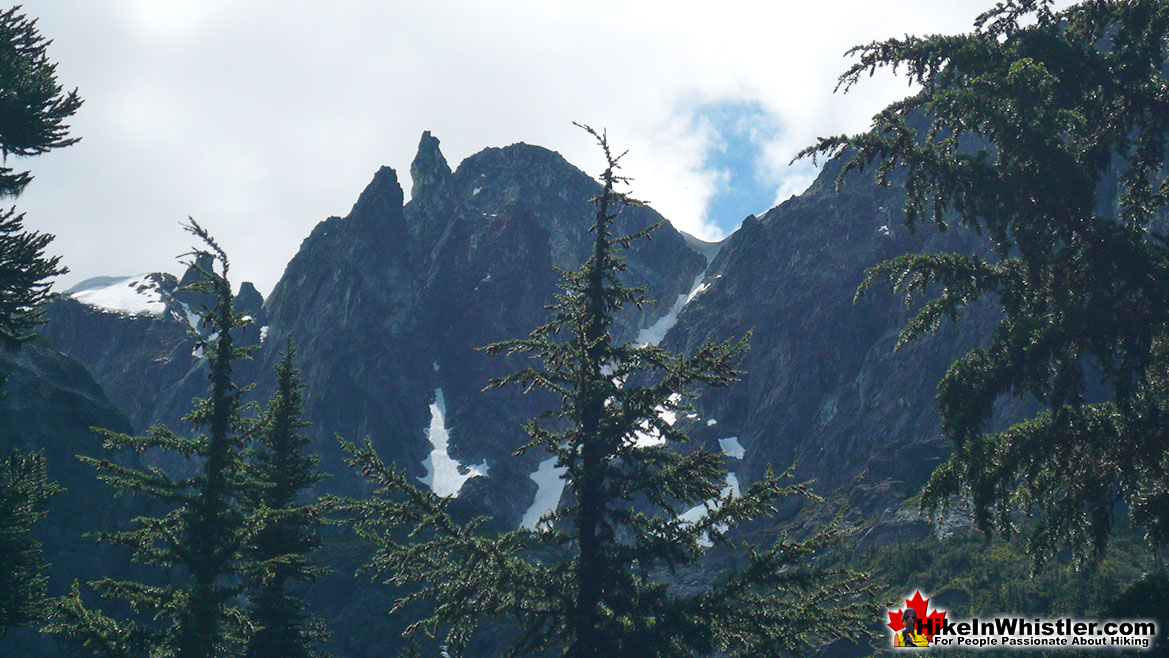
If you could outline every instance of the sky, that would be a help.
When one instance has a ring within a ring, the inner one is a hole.
[[[712,241],[732,232],[747,214],[760,213],[806,188],[816,173],[810,162],[788,163],[798,150],[820,136],[865,130],[880,107],[913,91],[902,79],[880,73],[845,95],[832,93],[849,46],[897,35],[964,32],[993,0],[873,0],[671,2],[520,0],[507,1],[95,0],[24,0],[24,10],[53,42],[48,52],[66,89],[77,88],[85,102],[71,123],[79,144],[18,162],[36,177],[17,202],[31,228],[57,235],[50,248],[71,269],[55,286],[63,290],[89,277],[183,270],[175,259],[192,245],[179,223],[191,215],[214,234],[232,258],[232,280],[253,282],[267,295],[313,225],[331,215],[344,215],[381,164],[395,168],[409,196],[409,167],[424,129],[438,137],[450,166],[483,148],[525,142],[553,149],[592,175],[602,166],[594,144],[572,121],[607,128],[613,146],[630,151],[623,162],[634,192],[684,231]]]

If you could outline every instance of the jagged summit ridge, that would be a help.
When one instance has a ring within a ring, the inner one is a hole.
[[[336,434],[353,440],[369,435],[381,453],[417,477],[425,477],[428,456],[432,459],[435,391],[442,391],[444,445],[452,464],[475,465],[481,475],[459,483],[458,500],[515,527],[538,491],[530,476],[543,457],[513,458],[523,439],[521,424],[544,409],[541,401],[516,391],[482,391],[489,380],[517,369],[521,364],[483,354],[478,348],[496,341],[523,336],[544,321],[544,308],[556,294],[556,267],[575,269],[587,257],[597,182],[552,150],[524,143],[486,149],[467,158],[452,172],[434,135],[425,132],[411,167],[412,199],[406,204],[397,171],[379,167],[346,216],[323,219],[307,236],[261,308],[252,287],[241,287],[238,311],[267,315],[254,323],[256,397],[271,393],[270,369],[287,337],[296,345],[309,393],[305,409],[324,468],[335,476],[323,487],[352,493],[353,479],[337,449]],[[119,400],[135,407],[134,424],[176,422],[166,414],[180,406],[154,397],[157,390],[180,390],[187,399],[200,376],[187,331],[112,343],[99,337],[128,330],[127,326],[99,325],[90,317],[60,309],[57,335],[70,352],[83,353]],[[617,328],[629,341],[669,311],[679,296],[686,297],[707,262],[667,223],[648,241],[638,241],[630,255],[629,282],[646,286],[655,302],[622,315]],[[128,363],[153,363],[153,385],[147,392],[119,375]],[[635,231],[664,219],[650,208],[640,208],[623,215],[624,228]],[[68,325],[87,326],[86,332],[72,332]]]
[[[389,168],[380,169],[348,217],[325,220],[306,240],[269,298],[271,329],[260,358],[270,359],[286,334],[296,340],[313,397],[308,406],[309,419],[324,430],[320,439],[327,467],[338,475],[330,484],[343,485],[349,478],[335,457],[334,432],[350,438],[369,435],[380,449],[418,478],[426,475],[425,461],[432,452],[434,391],[442,390],[449,457],[463,465],[490,464],[464,483],[477,493],[460,497],[516,525],[536,492],[529,476],[539,460],[516,460],[511,456],[523,438],[516,428],[540,410],[538,403],[515,392],[482,392],[488,380],[518,367],[477,349],[498,340],[523,336],[542,322],[543,308],[555,295],[555,267],[576,268],[587,255],[593,208],[588,201],[600,188],[594,180],[552,150],[527,144],[486,149],[463,160],[452,173],[434,134],[424,132],[411,168],[412,198],[398,210],[399,196],[378,192],[392,187]],[[638,243],[630,277],[649,287],[655,299],[672,301],[689,290],[706,260],[688,247],[680,234],[665,224],[652,241]],[[377,197],[402,215],[409,233],[395,234],[393,246],[371,244],[367,223],[391,210],[373,211]],[[669,309],[669,301],[625,315],[620,330],[631,338]],[[650,209],[638,209],[626,218],[632,231],[663,219]]]

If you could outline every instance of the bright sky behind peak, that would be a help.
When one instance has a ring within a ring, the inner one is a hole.
[[[182,270],[174,258],[190,246],[178,223],[190,214],[211,230],[232,256],[234,279],[253,281],[266,295],[312,226],[330,215],[344,215],[379,165],[394,166],[409,193],[409,169],[422,130],[432,130],[452,166],[483,148],[523,141],[551,148],[591,174],[601,163],[592,143],[571,121],[607,128],[614,147],[631,151],[623,163],[637,197],[648,201],[681,229],[710,240],[728,234],[749,213],[760,213],[808,186],[816,172],[809,163],[787,164],[798,150],[822,135],[861,131],[881,106],[910,92],[903,81],[880,74],[844,96],[832,94],[848,46],[894,35],[963,32],[994,1],[860,0],[729,2],[556,2],[517,0],[508,3],[257,0],[26,0],[24,10],[53,43],[49,51],[61,82],[86,100],[71,126],[82,141],[69,149],[18,162],[37,177],[17,203],[31,227],[58,235],[51,248],[72,271],[57,285],[58,290],[91,276]]]

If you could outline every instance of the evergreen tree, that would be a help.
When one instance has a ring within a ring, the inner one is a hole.
[[[59,256],[45,257],[44,250],[53,239],[52,235],[25,230],[23,225],[24,215],[12,209],[0,210],[0,340],[7,349],[15,347],[35,337],[33,330],[44,321],[45,305],[50,294],[51,278],[66,272],[66,268],[59,266]]]
[[[215,308],[203,308],[203,327],[209,335],[198,343],[207,356],[209,398],[198,400],[184,420],[203,431],[194,439],[181,437],[164,427],[153,427],[142,437],[102,431],[107,450],[160,451],[195,461],[201,469],[190,477],[172,477],[156,466],[137,470],[111,461],[80,457],[95,467],[100,477],[120,492],[139,495],[169,510],[162,517],[138,517],[132,529],[98,533],[98,539],[131,548],[136,561],[166,570],[180,583],[166,584],[104,579],[89,584],[104,598],[124,601],[136,615],[118,620],[83,603],[79,586],[59,602],[57,617],[48,630],[72,637],[96,654],[118,658],[167,656],[197,658],[231,655],[243,632],[242,614],[231,604],[239,589],[240,547],[245,521],[236,499],[242,479],[240,451],[246,428],[240,414],[241,391],[233,382],[233,363],[251,350],[234,345],[235,334],[246,320],[234,312],[226,253],[193,219],[184,227],[206,245],[191,254],[194,258],[210,255],[222,270],[202,270],[203,279],[192,286],[198,291],[214,295]]]
[[[0,196],[17,196],[32,177],[26,172],[17,172],[7,166],[7,155],[30,156],[74,143],[64,122],[82,103],[75,90],[64,95],[55,78],[55,65],[47,59],[47,42],[35,28],[35,20],[28,20],[16,7],[0,14],[0,157]],[[27,625],[42,620],[47,610],[40,545],[29,536],[32,525],[46,514],[48,500],[61,490],[47,478],[43,452],[23,453],[15,451],[0,459],[0,636],[7,627]],[[34,328],[42,323],[52,277],[67,272],[56,257],[45,257],[44,250],[54,236],[24,230],[24,216],[14,209],[0,210],[0,346],[11,350],[34,337]],[[6,373],[0,373],[0,386],[7,379]]]
[[[46,567],[40,557],[40,544],[29,536],[32,525],[46,514],[48,501],[61,490],[47,478],[44,456],[42,452],[24,453],[14,449],[7,457],[0,458],[0,635],[7,626],[23,626],[43,619],[46,610],[44,577],[39,574]],[[0,213],[0,349],[14,349],[33,337],[32,329],[43,321],[44,307],[51,287],[48,278],[66,272],[57,266],[60,257],[44,258],[43,250],[53,236],[23,230],[23,216],[11,209]],[[7,373],[0,372],[0,387],[7,379]],[[6,394],[0,390],[0,399]]]
[[[68,136],[69,126],[65,123],[83,103],[76,90],[65,93],[56,79],[56,65],[48,59],[46,50],[50,43],[36,30],[36,19],[30,20],[16,6],[0,14],[0,156],[4,161],[0,166],[0,196],[17,196],[33,177],[26,171],[17,171],[7,166],[8,155],[31,156],[74,144],[79,138]]]
[[[930,331],[982,297],[997,303],[1002,317],[987,343],[956,361],[938,386],[944,432],[953,444],[952,456],[931,477],[924,500],[928,510],[944,506],[958,493],[972,501],[980,526],[1010,532],[1017,509],[1040,517],[1029,546],[1039,561],[1066,547],[1090,562],[1101,556],[1118,510],[1127,509],[1156,549],[1169,539],[1169,251],[1164,221],[1169,194],[1165,168],[1169,121],[1166,48],[1169,43],[1169,4],[1161,0],[1093,0],[1053,13],[1050,0],[1007,0],[978,17],[970,34],[884,40],[852,49],[857,61],[839,78],[845,90],[879,67],[901,69],[921,91],[877,113],[870,133],[824,139],[800,155],[844,156],[841,178],[875,163],[877,180],[887,185],[896,169],[905,179],[907,227],[929,220],[943,229],[955,222],[989,237],[990,254],[909,254],[870,268],[858,294],[883,278],[907,299],[926,298],[902,332],[899,345]],[[1014,395],[1039,402],[1042,412],[1003,431],[986,432],[997,400]]]
[[[414,638],[411,638],[396,656],[396,658],[422,658],[422,654],[417,642]]]
[[[18,5],[0,14],[0,160],[0,196],[17,197],[32,178],[28,171],[19,171],[7,166],[8,156],[32,156],[74,144],[79,138],[68,136],[68,125],[64,122],[75,113],[82,102],[75,91],[64,93],[56,78],[56,64],[49,61],[46,50],[50,42],[37,32],[36,21],[23,16]],[[43,306],[49,294],[49,279],[68,271],[59,265],[59,257],[45,257],[44,249],[53,239],[52,235],[26,231],[23,226],[24,215],[12,208],[0,213],[0,341],[9,349],[32,338],[35,327],[43,322]]]
[[[246,547],[249,566],[246,591],[249,623],[255,628],[248,639],[245,655],[249,658],[303,658],[319,655],[319,646],[325,636],[320,624],[309,619],[303,602],[289,589],[290,583],[306,583],[317,579],[323,572],[311,564],[308,556],[322,544],[318,531],[323,519],[320,503],[301,503],[308,489],[327,477],[318,471],[320,457],[308,452],[310,440],[299,431],[309,424],[301,420],[303,384],[295,364],[295,352],[290,339],[276,368],[277,389],[260,419],[257,435],[260,448],[251,452],[249,491],[244,498],[252,515],[250,536]]]
[[[447,500],[412,487],[403,473],[382,463],[367,441],[362,449],[348,444],[356,468],[376,485],[375,498],[351,504],[357,529],[381,545],[372,566],[394,583],[419,588],[399,601],[398,610],[419,601],[434,601],[433,614],[410,630],[445,631],[447,650],[459,654],[482,618],[511,617],[520,629],[508,656],[551,650],[573,657],[616,656],[781,655],[835,636],[857,637],[873,613],[858,597],[866,589],[861,574],[816,568],[814,555],[841,535],[838,523],[825,525],[804,542],[783,537],[767,549],[745,546],[741,570],[726,572],[698,592],[670,586],[675,570],[696,567],[712,545],[732,549],[731,528],[770,516],[775,502],[791,495],[812,497],[807,487],[770,474],[735,497],[720,455],[690,446],[685,435],[662,417],[666,413],[685,414],[696,385],[727,386],[740,375],[733,367],[744,341],[708,342],[691,357],[676,356],[657,346],[620,344],[612,338],[613,316],[626,304],[642,304],[645,291],[623,285],[621,250],[653,229],[622,235],[615,229],[620,209],[638,203],[615,188],[625,183],[605,136],[586,128],[603,149],[608,165],[600,179],[604,187],[595,199],[592,255],[579,271],[562,272],[562,291],[549,309],[550,319],[527,338],[490,345],[488,352],[528,354],[536,365],[491,383],[550,391],[561,399],[561,406],[525,425],[531,440],[521,451],[540,447],[552,453],[564,470],[569,504],[544,516],[537,530],[522,529],[490,537],[481,530],[482,519],[459,525],[447,513]],[[698,521],[683,520],[678,511],[697,505],[707,509]]]
[[[46,514],[48,500],[61,490],[47,478],[44,457],[42,452],[25,453],[15,451],[0,460],[0,638],[9,627],[30,625],[43,620],[50,608],[45,598],[46,578],[40,574],[44,567],[39,543],[30,537],[32,526]]]

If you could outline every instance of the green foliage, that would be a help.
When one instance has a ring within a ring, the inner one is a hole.
[[[326,477],[318,471],[320,457],[308,452],[310,440],[299,431],[309,424],[300,419],[303,408],[302,384],[295,363],[295,352],[290,340],[276,369],[277,389],[259,420],[256,435],[259,448],[249,452],[250,479],[243,496],[247,509],[251,510],[249,538],[246,543],[247,568],[245,593],[249,601],[247,615],[253,628],[244,655],[250,658],[303,658],[320,655],[319,646],[326,635],[320,622],[309,619],[303,602],[289,589],[290,583],[306,583],[318,579],[323,572],[312,565],[308,556],[322,545],[318,529],[323,522],[320,502],[301,502],[308,489]]]
[[[1059,554],[1035,572],[1026,541],[1018,534],[1005,538],[962,532],[940,539],[930,535],[919,540],[890,542],[841,559],[870,572],[878,590],[877,599],[888,609],[900,608],[916,587],[951,619],[982,618],[1001,613],[1052,617],[1099,618],[1164,618],[1163,577],[1141,577],[1146,571],[1156,567],[1141,533],[1122,523],[1094,569],[1087,571],[1078,569],[1067,553]],[[957,656],[979,656],[1018,655],[1009,650],[954,651]],[[880,638],[873,643],[875,650],[889,647],[884,621],[873,620],[881,627]],[[1065,651],[1035,655],[1081,655]]]
[[[27,171],[17,171],[7,166],[8,155],[31,156],[69,145],[78,140],[67,136],[68,126],[64,123],[82,103],[75,90],[64,95],[55,77],[56,65],[48,60],[46,50],[49,43],[37,31],[34,20],[30,20],[15,7],[0,14],[0,159],[0,196],[17,196],[32,178]],[[59,257],[45,258],[44,249],[53,239],[52,235],[25,231],[23,227],[24,215],[13,208],[0,212],[0,342],[10,349],[34,337],[32,330],[43,321],[43,304],[47,299],[50,285],[47,280],[66,271],[59,263]]]
[[[397,655],[397,658],[421,658],[422,656],[421,651],[416,641],[412,637]]]
[[[8,155],[31,156],[73,144],[80,138],[67,136],[69,126],[64,122],[75,113],[82,103],[75,90],[65,94],[56,79],[56,64],[49,61],[46,51],[49,42],[36,30],[36,21],[23,16],[18,5],[0,14],[0,155],[5,162],[0,167],[0,195],[17,196],[33,177],[26,171],[17,171],[7,166]]]
[[[0,340],[8,349],[35,338],[34,329],[44,322],[45,305],[50,293],[50,278],[65,273],[67,268],[59,266],[59,256],[45,257],[44,250],[53,239],[52,235],[27,231],[23,227],[24,214],[16,214],[15,209],[0,210]]]
[[[118,619],[86,606],[76,583],[71,593],[60,600],[56,617],[47,630],[74,638],[93,653],[109,657],[148,657],[205,658],[230,655],[245,631],[244,618],[233,602],[240,588],[237,576],[246,519],[236,500],[242,486],[241,447],[247,428],[240,414],[240,391],[233,382],[233,363],[251,351],[234,345],[234,335],[246,320],[234,311],[226,254],[193,219],[184,227],[206,246],[190,254],[195,258],[210,255],[223,271],[205,270],[194,288],[215,298],[215,308],[203,309],[203,325],[210,337],[199,339],[208,361],[209,398],[198,400],[184,420],[203,431],[194,438],[181,437],[164,427],[153,427],[142,437],[102,431],[105,449],[172,455],[194,461],[200,469],[188,477],[173,477],[159,467],[133,468],[111,461],[80,457],[117,491],[143,497],[167,512],[161,516],[136,518],[132,529],[97,533],[99,540],[131,548],[135,561],[161,569],[160,580],[169,574],[176,584],[161,584],[106,578],[89,584],[102,598],[125,602],[133,614]]]
[[[861,567],[870,570],[882,589],[881,599],[884,604],[894,604],[911,592],[906,588],[921,587],[924,593],[938,597],[938,605],[959,618],[1009,612],[1022,614],[1083,616],[1100,614],[1110,600],[1154,566],[1140,534],[1129,528],[1118,528],[1115,539],[1106,550],[1096,568],[1089,572],[1080,571],[1067,558],[1054,558],[1040,571],[1034,573],[1025,541],[1016,536],[1009,539],[991,538],[981,534],[959,533],[940,540],[931,536],[917,541],[889,543],[869,550],[854,559]]]
[[[1048,0],[1007,0],[979,17],[971,34],[893,39],[854,48],[855,62],[839,79],[845,90],[878,68],[900,69],[922,90],[878,113],[868,134],[826,138],[800,155],[845,157],[842,177],[876,163],[876,179],[887,185],[896,169],[905,175],[907,227],[928,220],[943,229],[954,223],[986,234],[993,248],[988,255],[917,254],[886,261],[869,270],[859,292],[884,279],[908,301],[927,299],[901,334],[901,343],[928,332],[984,295],[998,302],[1002,318],[987,344],[956,361],[938,387],[944,430],[953,445],[952,457],[932,476],[924,498],[928,510],[944,507],[958,494],[972,500],[980,527],[1011,532],[1020,509],[1039,518],[1030,534],[1030,551],[1039,563],[1066,546],[1087,562],[1101,559],[1118,510],[1127,508],[1153,547],[1163,547],[1169,538],[1169,250],[1163,219],[1169,191],[1166,181],[1166,147],[1169,136],[1169,86],[1164,75],[1169,34],[1169,5],[1160,0],[1087,1],[1055,14]],[[985,432],[997,401],[1006,395],[1030,398],[1041,404],[1043,412],[1002,432]]]
[[[562,271],[561,292],[549,309],[549,321],[526,337],[489,346],[489,353],[525,354],[534,365],[490,384],[548,391],[560,398],[561,406],[525,424],[531,441],[520,450],[546,449],[565,470],[567,504],[543,517],[536,528],[487,535],[480,519],[457,524],[448,513],[448,500],[413,487],[404,473],[381,462],[368,441],[362,448],[345,443],[356,469],[376,487],[372,499],[348,503],[357,530],[381,546],[371,565],[391,583],[416,589],[399,600],[397,611],[418,602],[433,601],[433,613],[411,628],[433,634],[445,630],[445,644],[454,655],[462,652],[482,619],[509,618],[519,627],[508,657],[550,650],[568,656],[786,655],[829,636],[858,637],[875,610],[863,601],[865,577],[845,569],[817,568],[817,553],[838,540],[843,531],[838,521],[822,526],[802,542],[785,536],[768,547],[733,544],[732,529],[773,515],[775,502],[792,496],[812,498],[809,488],[770,473],[737,496],[725,485],[727,474],[721,455],[690,447],[687,436],[662,417],[667,412],[684,415],[698,385],[725,387],[740,375],[733,367],[746,342],[707,343],[687,358],[651,345],[617,344],[610,335],[614,316],[625,304],[642,304],[645,291],[623,285],[620,275],[626,267],[619,251],[653,230],[624,235],[614,232],[621,208],[638,203],[615,188],[626,182],[604,136],[586,128],[599,142],[609,164],[600,179],[604,190],[592,200],[596,207],[591,258],[577,271]],[[730,552],[739,547],[738,569],[725,571],[698,588],[673,585],[678,575],[701,564],[710,550]],[[707,514],[693,523],[679,517],[679,510],[705,504]]]
[[[1151,618],[1156,620],[1159,625],[1160,632],[1152,648],[1154,655],[1169,655],[1169,633],[1164,629],[1169,628],[1169,577],[1162,573],[1145,575],[1122,592],[1109,599],[1104,606],[1103,614],[1113,618]]]
[[[0,462],[0,637],[10,627],[31,625],[41,621],[46,617],[50,607],[46,599],[46,578],[40,574],[44,567],[41,557],[40,543],[30,537],[32,526],[46,514],[48,501],[62,490],[47,478],[43,452],[24,453],[14,451]]]
[[[17,172],[7,166],[7,155],[30,156],[68,145],[77,140],[66,136],[68,127],[63,123],[82,103],[75,91],[63,96],[55,78],[55,64],[49,62],[45,50],[48,43],[35,28],[35,21],[28,20],[16,7],[0,14],[0,157],[0,196],[17,196],[32,178],[28,172]],[[43,620],[48,610],[45,600],[45,581],[39,543],[30,538],[31,526],[46,513],[47,501],[61,490],[47,479],[43,454],[13,452],[0,462],[0,635],[10,626],[24,626]],[[45,257],[44,251],[54,236],[24,230],[24,216],[12,208],[0,211],[0,345],[11,350],[36,337],[32,330],[42,323],[52,277],[66,272],[58,257]],[[0,386],[6,379],[6,373],[0,373]]]

